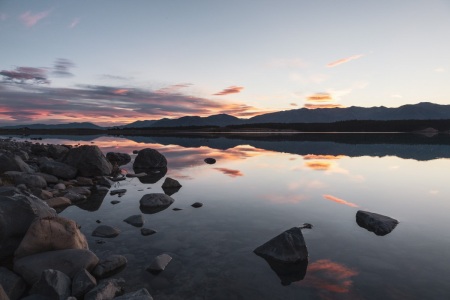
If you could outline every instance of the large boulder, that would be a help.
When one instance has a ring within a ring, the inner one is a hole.
[[[66,300],[71,294],[71,279],[67,275],[60,271],[51,269],[48,269],[43,271],[39,280],[39,281],[34,284],[29,294],[36,294],[47,297],[51,299]]]
[[[33,284],[38,281],[42,272],[47,269],[54,269],[63,272],[71,278],[79,271],[83,269],[90,271],[96,266],[99,260],[97,256],[91,251],[84,249],[68,249],[64,250],[60,250],[44,252],[24,257],[15,261],[14,266],[14,271],[22,276],[28,284]]]
[[[38,175],[28,173],[24,172],[14,171],[7,171],[2,175],[6,178],[15,184],[15,185],[24,184],[29,188],[45,188],[47,185],[47,183],[43,177]]]
[[[377,235],[382,236],[386,235],[392,231],[396,227],[399,222],[395,219],[382,215],[366,211],[359,210],[356,215],[356,221],[359,226],[364,228],[369,231],[373,232]]]
[[[16,194],[12,196],[0,196],[0,259],[12,255],[20,243],[23,237],[31,224],[36,218],[40,218],[56,216],[56,212],[41,200],[33,196],[27,196],[19,194]]]
[[[57,217],[38,218],[31,224],[27,232],[19,246],[15,252],[15,258],[18,259],[22,257],[42,252],[67,249],[88,249],[88,244],[85,236],[80,231],[75,221],[67,219],[57,216]]]
[[[125,153],[112,152],[108,152],[106,155],[106,157],[113,165],[115,164],[118,166],[124,165],[129,163],[131,161],[131,157],[129,154]]]
[[[86,177],[91,177],[105,175],[110,175],[112,171],[112,165],[106,158],[98,147],[93,145],[85,145],[70,149],[63,159],[63,162],[74,167],[78,169],[78,175]]]
[[[297,263],[308,259],[308,253],[305,241],[303,237],[301,229],[297,227],[293,227],[268,241],[254,250],[254,253],[266,259],[271,260],[282,263]]]
[[[169,207],[174,201],[174,199],[167,195],[162,193],[150,193],[152,194],[147,194],[143,196],[140,200],[140,209],[143,213],[148,214],[156,213],[165,209]]]
[[[148,148],[146,148],[139,151],[137,156],[133,164],[133,168],[136,169],[140,169],[161,168],[166,168],[167,166],[167,161],[166,159],[161,153],[154,149]],[[138,173],[140,172],[136,172],[134,173]]]
[[[26,163],[24,162],[20,156],[9,153],[5,152],[7,153],[0,152],[0,173],[2,173],[8,171],[15,171],[32,173],[33,171],[31,167]]]
[[[77,173],[77,169],[74,167],[65,163],[55,161],[48,159],[40,159],[40,168],[41,172],[47,173],[63,179],[72,179],[76,177]]]
[[[23,279],[19,276],[13,272],[4,267],[0,267],[0,285],[4,287],[3,288],[6,294],[8,295],[9,299],[14,300],[18,299],[22,296],[26,289],[27,288],[25,283]],[[4,299],[2,298],[0,297],[0,299]]]
[[[61,145],[50,144],[49,146],[48,144],[48,156],[49,156],[54,159],[59,159],[63,157],[69,150],[69,148],[65,146]]]

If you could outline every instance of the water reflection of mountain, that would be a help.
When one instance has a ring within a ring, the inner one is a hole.
[[[450,134],[440,134],[432,137],[416,134],[393,133],[373,134],[277,134],[233,134],[218,135],[210,134],[177,135],[131,136],[124,137],[136,142],[155,143],[166,145],[172,144],[187,147],[197,147],[206,146],[212,148],[224,150],[241,145],[248,145],[258,148],[273,151],[304,155],[310,154],[325,155],[344,155],[352,157],[365,156],[395,156],[406,159],[429,160],[440,158],[450,158]]]

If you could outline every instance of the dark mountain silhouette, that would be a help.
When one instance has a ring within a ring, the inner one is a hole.
[[[7,129],[19,129],[23,128],[36,129],[97,129],[102,130],[106,128],[87,122],[72,122],[74,123],[58,124],[33,124],[23,125],[5,126],[0,128]]]

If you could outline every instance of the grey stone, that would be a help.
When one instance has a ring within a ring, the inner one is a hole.
[[[108,238],[112,238],[117,236],[120,234],[120,230],[116,228],[110,226],[104,225],[100,225],[93,231],[92,236],[99,237]]]
[[[8,171],[4,173],[4,176],[13,182],[17,185],[21,184],[25,184],[28,188],[45,188],[47,185],[47,183],[43,177],[38,175],[15,171]]]
[[[69,148],[65,146],[61,145],[50,144],[49,146],[48,144],[48,149],[47,151],[49,156],[55,159],[58,159],[64,156],[69,150]]]
[[[72,294],[74,297],[81,298],[88,292],[94,288],[97,284],[97,280],[85,269],[83,269],[76,273],[72,281]]]
[[[61,208],[69,206],[72,204],[70,200],[68,198],[64,197],[55,197],[50,199],[44,200],[51,208]]]
[[[106,158],[98,147],[99,146],[87,145],[82,146],[70,149],[68,153],[63,157],[63,162],[77,169],[79,174],[84,177],[90,177],[106,175],[110,175],[112,171],[112,165]]]
[[[55,184],[53,188],[57,190],[64,190],[66,189],[66,185],[63,183],[59,183]]]
[[[110,256],[106,258],[101,260],[93,270],[92,273],[95,277],[100,279],[104,278],[109,277],[118,273],[123,270],[126,266],[127,264],[127,258],[121,255],[110,255]]]
[[[66,250],[62,250],[50,251],[32,255],[16,260],[14,264],[14,271],[22,276],[28,284],[33,284],[38,281],[42,272],[47,269],[54,269],[62,272],[72,278],[80,270],[85,269],[89,271],[93,269],[97,264],[99,260],[97,256],[91,251],[83,249],[68,249]]]
[[[73,203],[75,203],[83,201],[87,199],[88,198],[84,195],[79,194],[72,191],[67,191],[69,192],[64,193],[64,197],[68,199]]]
[[[113,184],[113,182],[104,176],[101,176],[97,178],[97,184],[101,186],[108,187],[106,188],[111,188],[111,187]]]
[[[203,204],[199,202],[196,202],[191,205],[191,206],[195,208],[199,208],[203,206]]]
[[[87,187],[78,186],[76,187],[72,187],[68,189],[67,188],[67,192],[71,192],[82,195],[86,196],[90,196],[91,194],[91,190]]]
[[[22,278],[15,273],[4,267],[0,267],[0,283],[9,299],[14,300],[18,299],[22,296],[26,289],[26,284]],[[4,299],[1,296],[0,299]]]
[[[106,280],[102,280],[95,288],[90,291],[85,295],[84,300],[102,300],[113,299],[114,297],[123,293],[123,287],[126,282],[122,279],[108,279]]]
[[[43,271],[39,280],[39,281],[34,284],[29,294],[37,294],[48,297],[52,299],[65,300],[71,295],[71,279],[67,275],[60,271],[51,269],[48,269]]]
[[[157,231],[152,229],[146,228],[141,228],[141,234],[144,236],[153,235],[151,234],[157,233]]]
[[[399,222],[395,219],[382,215],[366,211],[358,210],[356,216],[356,221],[359,226],[364,228],[369,231],[373,232],[377,235],[382,236],[386,235],[392,231],[398,224]]]
[[[12,186],[1,186],[0,189],[0,196],[13,196],[17,194],[21,194],[21,193],[16,187]]]
[[[106,158],[113,164],[117,164],[117,166],[125,165],[131,161],[131,157],[129,154],[123,153],[113,152],[109,152],[106,154]]]
[[[9,153],[4,153],[0,152],[0,173],[2,173],[8,171],[15,171],[31,173],[33,172],[33,170],[28,164],[24,162],[20,156]]]
[[[134,215],[127,218],[123,221],[133,226],[138,227],[142,227],[144,223],[143,217],[142,214],[138,214],[140,215]]]
[[[51,160],[45,160],[41,159],[39,162],[40,164],[40,168],[41,172],[47,173],[63,179],[74,179],[77,173],[77,169],[74,167],[64,163]]]
[[[158,168],[166,168],[167,166],[167,161],[166,159],[161,153],[154,149],[149,148],[145,148],[145,149],[140,150],[137,155],[133,164],[133,168],[139,169]]]
[[[76,180],[78,185],[83,186],[93,186],[94,184],[92,179],[91,178],[83,177],[77,177]]]
[[[117,200],[112,200],[114,201],[110,201],[112,202],[110,203],[114,205],[119,203],[122,201]]]
[[[163,210],[170,206],[174,201],[174,199],[167,195],[162,193],[150,193],[152,194],[147,194],[143,196],[140,200],[140,208],[143,213],[149,213],[149,214],[158,212]]]
[[[165,270],[165,269],[172,259],[172,257],[165,253],[160,255],[155,258],[147,269],[148,271],[155,272],[159,272]]]
[[[38,172],[34,174],[42,177],[46,180],[47,184],[54,184],[58,183],[58,178],[55,176],[50,174],[39,172]]]
[[[264,258],[278,262],[285,263],[295,263],[309,259],[308,258],[308,253],[305,241],[303,237],[301,229],[297,227],[293,227],[277,236],[260,246],[255,249],[254,253]]]
[[[110,195],[114,195],[127,193],[125,192],[128,190],[124,189],[116,189],[118,190],[114,190],[110,191]]]
[[[179,188],[183,186],[176,180],[169,177],[166,177],[166,178],[163,184],[162,183],[162,188]]]
[[[134,292],[127,293],[121,296],[115,298],[113,299],[120,300],[153,300],[153,299],[149,292],[144,288]]]

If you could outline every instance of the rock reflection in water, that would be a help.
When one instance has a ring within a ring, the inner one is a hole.
[[[99,210],[102,204],[104,199],[106,196],[108,192],[106,191],[96,191],[89,196],[87,200],[80,203],[77,203],[76,206],[86,211],[90,211],[93,212]]]
[[[286,286],[298,281],[303,280],[306,274],[308,264],[308,260],[301,261],[296,263],[283,263],[273,260],[269,259],[265,259],[271,268],[277,275],[280,279],[283,286]]]
[[[167,167],[163,168],[150,168],[146,169],[138,168],[133,168],[134,173],[137,174],[141,173],[145,173],[148,175],[140,177],[137,177],[141,183],[148,184],[153,184],[157,182],[166,175],[167,171]]]

